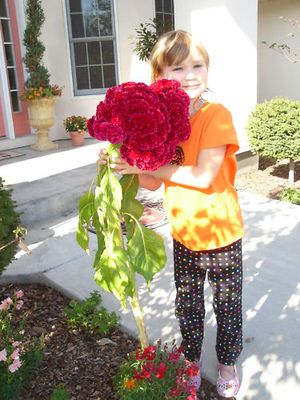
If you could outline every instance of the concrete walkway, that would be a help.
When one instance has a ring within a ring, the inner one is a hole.
[[[300,348],[299,343],[300,321],[300,285],[299,281],[300,257],[300,207],[243,192],[240,197],[246,228],[244,243],[244,349],[238,364],[242,385],[237,399],[250,400],[296,400],[300,399]],[[100,145],[90,141],[91,145],[76,149],[61,148],[58,152],[38,156],[27,149],[15,149],[26,155],[4,163],[0,161],[0,175],[14,187],[14,196],[23,212],[23,220],[30,229],[26,241],[32,252],[28,257],[19,251],[17,258],[5,271],[0,282],[42,282],[58,289],[72,298],[83,299],[94,290],[100,290],[105,307],[120,314],[122,327],[136,336],[135,324],[131,312],[122,310],[115,298],[97,287],[93,280],[92,262],[96,244],[95,237],[91,233],[91,256],[87,256],[76,243],[75,236],[77,218],[74,202],[89,186],[96,171],[94,162]],[[175,294],[173,280],[171,240],[168,223],[156,229],[164,238],[168,255],[167,267],[153,280],[149,294],[142,279],[139,280],[140,294],[150,339],[154,341],[160,338],[164,341],[180,340],[177,322],[174,316],[174,302]],[[204,347],[205,351],[203,374],[213,383],[216,379],[216,360],[214,348],[216,329],[215,319],[212,311],[210,289],[206,287],[207,316]],[[160,198],[161,192],[147,193],[150,198]]]

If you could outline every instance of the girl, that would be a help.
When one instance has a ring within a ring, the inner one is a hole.
[[[140,170],[136,167],[131,167],[122,158],[113,158],[111,166],[120,174],[139,174],[140,185],[151,190],[155,190],[165,183],[164,204],[171,226],[171,233],[174,240],[174,271],[176,290],[176,315],[179,321],[185,358],[199,366],[203,336],[205,311],[204,304],[204,282],[207,275],[213,294],[213,305],[217,323],[216,353],[219,361],[217,387],[218,393],[224,397],[231,397],[237,394],[240,385],[235,365],[242,348],[242,248],[243,224],[237,194],[234,188],[234,180],[237,166],[234,154],[239,148],[230,113],[224,106],[206,101],[202,96],[207,88],[209,57],[204,47],[193,39],[189,33],[179,30],[166,33],[159,40],[153,50],[151,58],[152,81],[163,78],[177,80],[190,98],[190,120],[192,132],[188,140],[181,144],[182,165],[166,165],[153,172]],[[191,383],[200,388],[200,369],[198,376]],[[100,151],[100,161],[103,165],[106,161],[105,151]]]

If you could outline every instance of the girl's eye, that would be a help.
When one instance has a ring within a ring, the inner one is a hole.
[[[205,66],[202,64],[198,64],[194,65],[194,68],[202,68]]]
[[[180,67],[176,67],[172,69],[173,72],[180,71],[183,69]]]

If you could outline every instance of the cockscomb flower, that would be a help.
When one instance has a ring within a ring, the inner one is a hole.
[[[179,82],[163,79],[149,86],[144,83],[127,82],[109,89],[106,94],[105,99],[98,104],[95,115],[88,120],[87,126],[89,134],[94,138],[112,143],[121,145],[120,154],[131,166],[136,166],[143,170],[156,170],[161,166],[171,162],[175,153],[177,144],[187,140],[191,131],[189,120],[189,97],[180,87]]]

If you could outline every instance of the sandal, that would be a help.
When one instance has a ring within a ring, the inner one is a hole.
[[[201,375],[202,359],[202,355],[201,355],[199,360],[193,362],[186,360],[186,364],[189,369],[190,369],[190,373],[188,382],[188,386],[189,388],[193,387],[198,391],[201,385]]]
[[[222,377],[220,371],[220,367],[219,369],[217,383],[217,391],[219,395],[225,398],[230,398],[235,396],[238,392],[240,387],[240,383],[237,371],[236,366],[234,366],[234,375],[232,379],[226,380]]]

